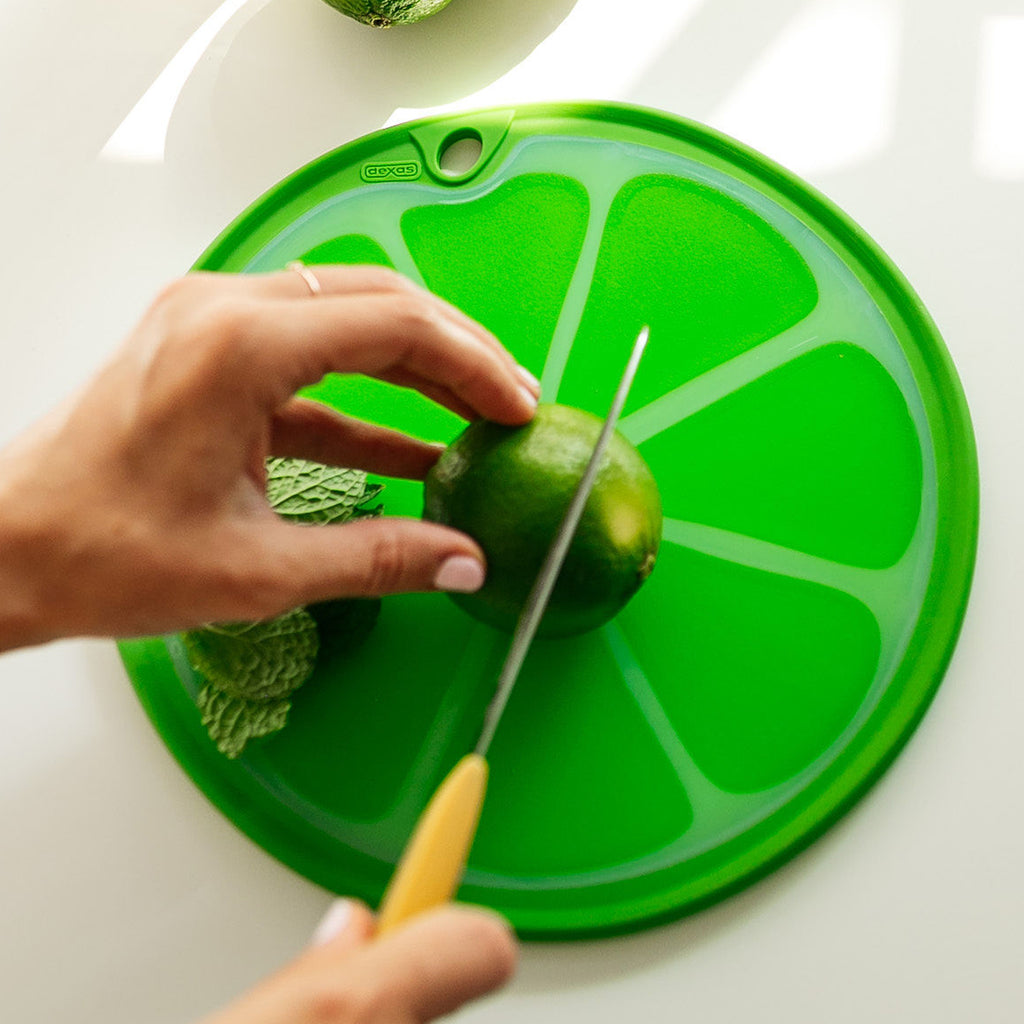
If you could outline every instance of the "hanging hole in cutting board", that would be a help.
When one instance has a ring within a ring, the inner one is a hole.
[[[449,177],[461,177],[470,173],[478,164],[482,156],[483,144],[481,134],[474,129],[460,129],[447,136],[442,143],[438,152],[438,164],[443,174]]]

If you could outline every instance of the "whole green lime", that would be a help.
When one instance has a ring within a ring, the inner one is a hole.
[[[482,420],[472,423],[446,450],[426,478],[423,518],[459,529],[477,540],[487,557],[487,579],[482,589],[474,594],[453,594],[452,599],[476,618],[509,632],[513,629],[603,428],[601,420],[589,413],[563,405],[541,404],[531,422],[517,429]],[[612,437],[540,626],[540,635],[563,636],[591,630],[612,618],[636,592],[654,567],[661,534],[662,512],[657,484],[642,457],[617,431]]]
[[[417,22],[439,11],[448,4],[451,0],[324,0],[328,4],[342,13],[362,23],[376,27],[386,27]]]

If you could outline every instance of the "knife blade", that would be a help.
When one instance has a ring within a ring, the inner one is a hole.
[[[594,483],[605,451],[619,419],[649,337],[649,327],[640,330],[593,451],[522,609],[474,751],[461,759],[441,783],[419,819],[382,900],[378,918],[377,935],[387,933],[411,917],[449,901],[459,886],[475,833],[486,790],[488,771],[486,756],[530,646],[533,641]]]

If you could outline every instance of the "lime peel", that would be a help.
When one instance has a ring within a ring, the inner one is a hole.
[[[522,427],[508,427],[482,420],[474,422],[452,443],[426,477],[423,518],[458,529],[472,536],[484,551],[488,567],[485,585],[473,595],[451,594],[452,600],[477,619],[509,632],[513,629],[592,452],[603,425],[595,415],[566,405],[540,404],[534,419]],[[539,635],[568,636],[597,628],[619,612],[653,570],[661,535],[662,513],[657,484],[642,457],[621,434],[614,433],[539,628]]]

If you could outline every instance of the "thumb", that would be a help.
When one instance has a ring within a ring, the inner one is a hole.
[[[383,517],[362,519],[335,526],[315,527],[281,523],[278,538],[302,603],[340,597],[372,597],[395,593],[435,590],[469,592],[479,590],[485,579],[485,559],[479,546],[465,534],[447,527],[409,518]]]
[[[430,1021],[496,989],[512,976],[518,955],[511,928],[495,914],[466,907],[451,906],[420,916],[382,939],[367,942],[366,923],[373,919],[361,908],[355,923],[337,936],[310,949],[219,1014],[207,1019],[203,1024],[405,1024]]]
[[[517,960],[517,944],[510,926],[499,915],[481,908],[458,905],[449,905],[416,917],[399,929],[361,949],[358,956],[361,977],[376,993],[376,1005],[385,1012],[372,1019],[383,1022],[399,1020],[428,1021],[452,1013],[466,1003],[492,992],[506,983],[514,973]]]

